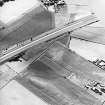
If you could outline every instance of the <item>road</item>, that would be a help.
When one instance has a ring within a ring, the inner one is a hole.
[[[79,20],[75,21],[74,23],[68,24],[60,28],[52,30],[47,33],[47,32],[42,34],[38,36],[33,38],[31,42],[31,38],[28,43],[29,44],[22,44],[22,47],[20,42],[20,45],[15,45],[17,46],[9,51],[8,49],[5,53],[5,55],[2,55],[1,53],[0,62],[1,62],[19,53],[25,50],[26,50],[31,47],[43,42],[56,37],[59,36],[64,33],[68,31],[72,31],[80,28],[81,27],[85,26],[94,22],[98,21],[97,18],[92,15],[88,16]]]

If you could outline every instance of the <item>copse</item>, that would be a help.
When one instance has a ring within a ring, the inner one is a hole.
[[[1,8],[4,4],[5,3],[11,1],[16,1],[14,0],[0,0],[0,6]]]

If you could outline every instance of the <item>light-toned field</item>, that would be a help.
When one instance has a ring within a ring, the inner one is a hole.
[[[0,91],[0,105],[49,105],[43,101],[39,98],[29,91],[24,87],[17,82],[15,81],[13,81],[9,83],[6,87],[1,90]]]
[[[24,14],[28,12],[34,8],[38,7],[39,5],[38,1],[36,0],[26,0],[28,1],[24,0],[14,0],[16,1],[11,1],[4,4],[3,7],[0,7],[0,21],[1,21],[5,24],[11,23],[12,22],[16,20],[22,16]]]

